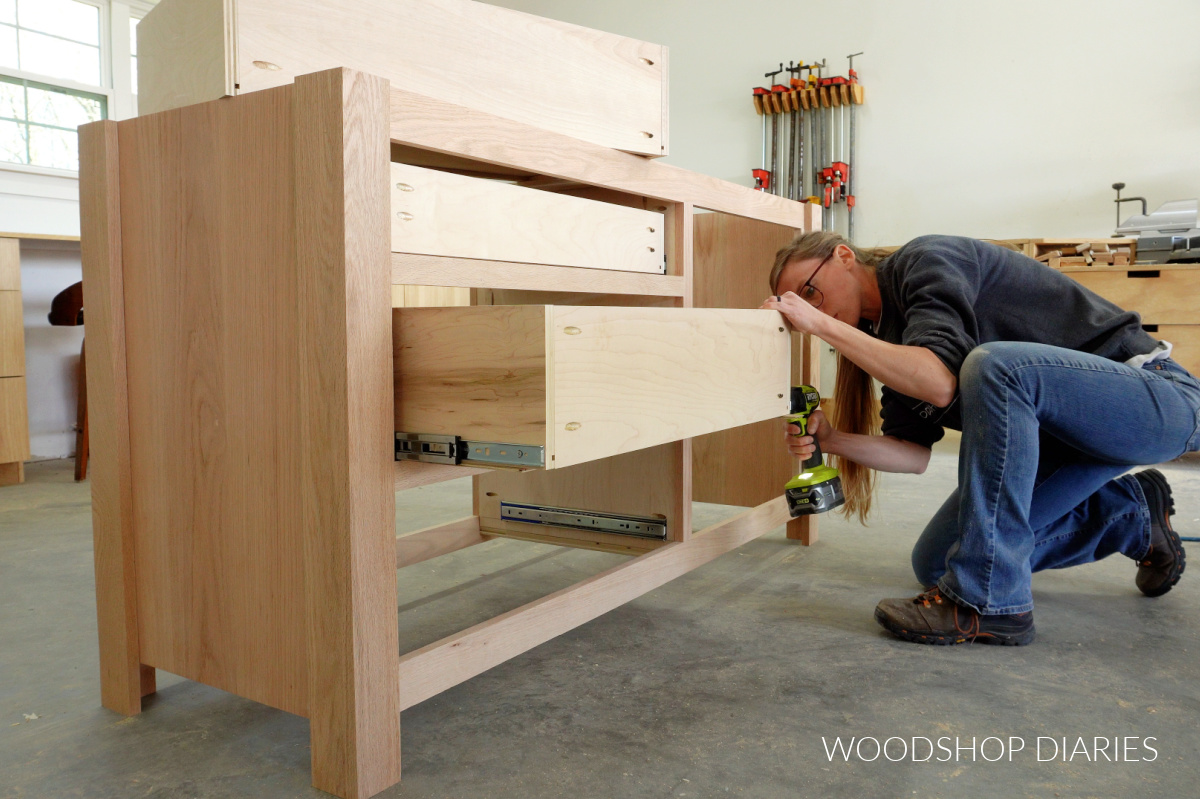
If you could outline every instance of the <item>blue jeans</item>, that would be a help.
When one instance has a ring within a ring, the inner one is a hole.
[[[1139,483],[1132,475],[1121,476],[1132,466],[1165,462],[1200,447],[1200,381],[1170,359],[1136,368],[1078,351],[1024,342],[994,342],[973,349],[960,369],[959,386],[963,427],[959,458],[959,486],[929,523],[913,551],[913,567],[918,579],[926,586],[937,585],[945,595],[986,615],[1020,613],[1032,610],[1031,573],[1092,562],[1118,552],[1138,560],[1145,555],[1150,543],[1149,511]]]

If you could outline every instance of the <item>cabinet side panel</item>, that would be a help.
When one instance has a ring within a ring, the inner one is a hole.
[[[297,426],[298,361],[292,200],[291,87],[122,122],[121,174],[130,432],[143,662],[303,716],[307,709],[303,578]]]

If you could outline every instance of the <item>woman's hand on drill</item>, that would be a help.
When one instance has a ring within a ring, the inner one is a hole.
[[[815,410],[808,419],[808,435],[800,436],[800,427],[793,424],[786,425],[786,436],[787,446],[792,455],[803,460],[810,458],[815,450],[813,442],[815,437],[825,452],[829,452],[829,443],[837,431],[829,423],[821,410]]]
[[[772,297],[765,301],[760,308],[779,311],[793,330],[803,333],[819,334],[820,327],[830,318],[793,292],[787,292],[778,297]]]

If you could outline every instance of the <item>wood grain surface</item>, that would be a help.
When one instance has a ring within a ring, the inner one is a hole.
[[[303,716],[309,712],[308,696],[301,499],[306,490],[300,469],[299,350],[293,204],[292,89],[288,88],[121,121],[121,223],[128,374],[130,441],[142,662]],[[105,426],[94,413],[112,389],[89,384],[93,462],[100,464],[96,437]],[[89,377],[97,355],[90,278],[85,276]]]
[[[553,468],[559,468],[786,414],[790,377],[790,340],[777,313],[758,310],[631,308],[553,306],[551,379]]]
[[[480,179],[393,162],[391,169],[392,251],[429,255],[659,274],[664,272],[664,221],[661,213],[513,185],[501,181]]]
[[[80,187],[81,251],[90,356],[86,360],[86,378],[89,392],[92,516],[99,652],[101,702],[106,708],[125,715],[140,713],[145,673],[152,682],[155,670],[144,668],[140,642],[129,417],[120,178],[117,122],[101,121],[80,127]]]
[[[298,78],[293,92],[293,124],[300,361],[300,459],[306,489],[301,499],[313,786],[346,798],[370,797],[400,780],[400,727],[397,678],[398,618],[395,564],[394,428],[388,210],[389,148],[386,132],[388,85],[384,79],[340,68]]]

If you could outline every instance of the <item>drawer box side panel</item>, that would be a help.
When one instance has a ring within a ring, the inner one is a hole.
[[[546,410],[545,306],[490,306],[486,307],[404,308],[393,309],[393,327],[396,428],[398,432],[460,436],[465,439],[546,446]]]

